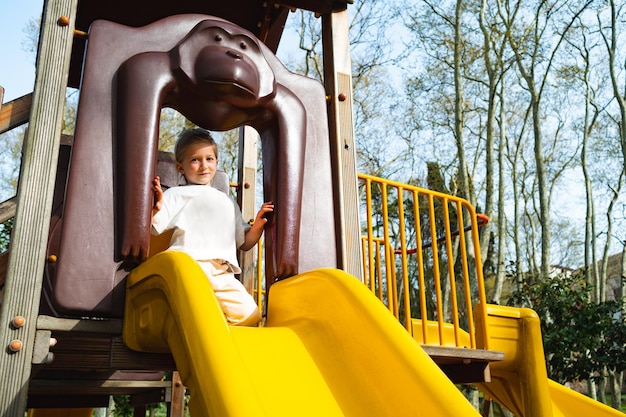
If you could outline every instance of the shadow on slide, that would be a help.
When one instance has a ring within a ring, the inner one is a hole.
[[[265,327],[245,328],[228,326],[210,286],[201,269],[191,258],[181,252],[164,252],[154,256],[131,273],[128,279],[124,328],[124,341],[132,349],[148,352],[172,352],[183,381],[190,390],[190,413],[195,417],[210,416],[326,416],[480,416],[452,383],[375,296],[358,280],[338,270],[315,270],[274,284],[271,289]]]
[[[505,352],[505,361],[490,363],[491,383],[477,384],[480,389],[499,403],[505,406],[518,417],[624,417],[624,414],[586,396],[548,379],[545,361],[539,317],[533,310],[529,309],[491,305],[487,305],[487,324],[477,322],[477,331],[481,333],[486,326],[489,330],[489,349]],[[476,317],[481,317],[480,312],[476,312]],[[479,335],[476,340],[484,340]]]

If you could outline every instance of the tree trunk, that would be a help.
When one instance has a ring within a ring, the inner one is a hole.
[[[469,179],[467,169],[467,163],[464,145],[464,94],[462,82],[462,35],[461,30],[463,7],[463,0],[457,0],[454,27],[455,32],[454,53],[454,75],[455,93],[454,128],[457,151],[459,173],[458,174],[461,186],[461,196],[467,199],[474,204],[476,203],[470,194]]]
[[[599,300],[598,287],[597,283],[598,275],[598,266],[596,260],[596,242],[594,204],[593,191],[591,180],[588,168],[587,153],[589,138],[591,134],[597,113],[593,116],[590,114],[592,105],[591,100],[591,90],[589,82],[589,67],[590,63],[587,48],[581,48],[581,53],[584,57],[585,62],[583,79],[585,87],[585,108],[583,138],[581,150],[581,166],[585,185],[586,205],[585,224],[584,247],[584,270],[586,282],[595,289],[594,294],[593,301]]]
[[[622,301],[622,306],[626,309],[626,240],[622,242],[622,266],[620,269],[619,292],[619,296]]]
[[[605,367],[601,372],[600,376],[597,381],[597,397],[598,401],[603,403],[606,404],[606,397],[607,375],[607,371]]]
[[[609,371],[609,379],[611,395],[611,403],[612,407],[616,409],[621,411],[622,407],[621,392],[623,380],[623,372]]]
[[[541,260],[540,269],[542,277],[546,278],[549,276],[551,267],[550,262],[550,243],[551,237],[550,214],[550,204],[547,183],[547,177],[543,152],[543,137],[541,129],[541,121],[539,96],[535,92],[534,82],[529,80],[528,86],[531,94],[531,102],[533,121],[534,143],[534,152],[536,168],[536,174],[539,196],[539,215],[541,230]]]
[[[491,299],[493,303],[499,304],[506,275],[506,267],[505,263],[507,236],[507,225],[504,202],[505,196],[505,186],[506,182],[505,175],[505,166],[504,155],[506,139],[506,120],[505,103],[504,99],[505,95],[505,84],[503,79],[501,83],[499,95],[500,101],[500,133],[498,149],[498,202],[497,229],[497,239],[498,243],[497,254],[497,266],[493,294]]]
[[[498,75],[498,69],[502,67],[501,53],[497,56],[497,66],[494,68],[491,61],[491,52],[492,32],[487,26],[485,19],[485,14],[487,6],[487,0],[482,0],[479,23],[483,36],[483,58],[488,78],[488,93],[487,116],[485,131],[486,142],[485,143],[485,160],[486,170],[485,201],[484,214],[490,218],[494,210],[494,180],[495,176],[494,157],[494,133],[496,121],[496,106]],[[487,254],[490,249],[490,240],[492,227],[488,224],[481,229],[480,234],[480,246]],[[504,119],[501,124],[504,125]]]
[[[598,399],[597,387],[595,382],[590,377],[587,381],[588,389],[588,396],[593,399],[596,400]]]

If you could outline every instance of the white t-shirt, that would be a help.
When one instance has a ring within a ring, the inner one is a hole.
[[[244,243],[246,230],[251,228],[243,219],[238,205],[226,194],[210,186],[202,185],[188,185],[169,188],[163,192],[163,202],[161,210],[153,216],[152,225],[152,234],[158,235],[173,228],[173,233],[170,243],[169,250],[176,250],[185,252],[198,261],[204,261],[216,259],[226,261],[231,264],[236,274],[241,272],[237,259],[237,249]]]

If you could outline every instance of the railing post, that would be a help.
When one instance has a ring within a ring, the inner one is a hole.
[[[38,56],[38,67],[27,139],[24,144],[16,215],[5,287],[5,293],[0,314],[0,373],[5,379],[0,388],[0,416],[17,417],[24,415],[32,364],[33,346],[34,342],[44,266],[61,131],[61,126],[69,68],[74,24],[78,0],[45,0]],[[11,325],[13,319],[19,316],[25,319],[21,326]],[[21,349],[12,353],[7,347],[17,341],[14,346],[21,344]]]

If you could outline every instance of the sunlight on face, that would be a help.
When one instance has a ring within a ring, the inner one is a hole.
[[[177,168],[185,177],[189,184],[204,185],[211,185],[212,181],[217,169],[217,165],[218,161],[216,156],[215,147],[202,142],[197,142],[189,145],[183,152],[183,159],[181,163],[177,163]]]

